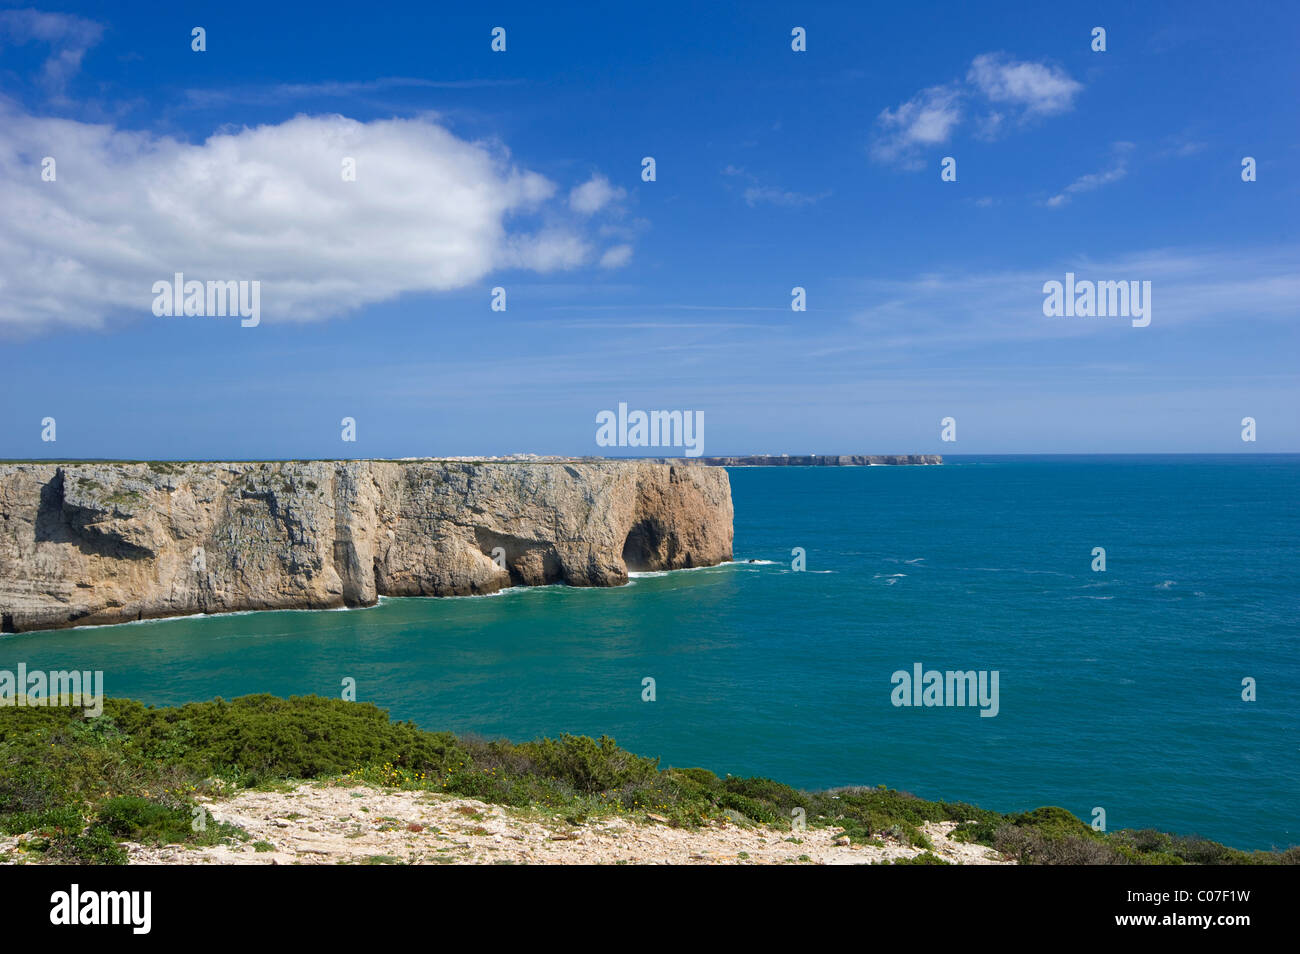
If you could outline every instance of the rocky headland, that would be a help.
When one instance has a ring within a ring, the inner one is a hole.
[[[379,596],[447,596],[488,594],[513,585],[615,586],[627,582],[629,571],[677,569],[719,564],[732,557],[732,502],[726,470],[646,461],[582,461],[352,460],[261,462],[40,462],[0,464],[0,632],[17,632],[205,613],[284,609],[321,609],[374,604]]]

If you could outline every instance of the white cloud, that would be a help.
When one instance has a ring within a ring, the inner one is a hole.
[[[816,193],[804,193],[764,184],[758,177],[750,173],[744,167],[728,164],[722,171],[724,176],[743,179],[750,184],[742,192],[744,200],[748,206],[753,207],[763,203],[790,208],[797,208],[814,204],[831,195],[829,190]]]
[[[621,199],[626,195],[625,190],[613,187],[605,177],[594,174],[591,179],[571,190],[569,197],[569,205],[576,212],[583,215],[591,215],[605,207],[611,202]]]
[[[340,116],[298,117],[283,123],[222,132],[198,144],[100,125],[33,117],[0,100],[0,283],[0,327],[32,329],[58,324],[97,326],[117,312],[151,316],[152,284],[181,270],[189,280],[261,280],[263,316],[311,320],[413,292],[433,292],[464,287],[503,267],[545,272],[590,263],[595,253],[585,227],[552,200],[557,187],[544,176],[513,166],[503,150],[465,141],[426,119],[360,122]],[[57,161],[57,181],[41,181],[41,158],[47,154]],[[356,159],[357,181],[342,181],[342,158]]]
[[[934,146],[947,142],[962,118],[961,93],[953,87],[937,86],[922,91],[894,110],[884,109],[877,118],[878,134],[871,151],[874,158],[881,161],[901,161],[910,166],[917,166],[915,153],[919,147]]]
[[[50,55],[43,65],[40,80],[47,93],[56,98],[62,98],[67,82],[79,71],[85,52],[99,42],[103,32],[103,25],[77,16],[26,9],[0,11],[0,44],[6,42],[20,44],[35,42],[46,44],[52,49]]]
[[[633,251],[631,245],[621,244],[612,247],[605,252],[600,261],[601,266],[605,268],[617,268],[626,265],[631,259]]]
[[[1006,129],[1009,115],[1020,122],[1069,110],[1082,86],[1059,68],[1043,63],[1010,60],[1001,53],[975,56],[964,81],[929,87],[893,109],[885,109],[878,115],[870,153],[875,160],[917,170],[925,166],[920,157],[921,150],[946,144],[970,114],[974,112],[978,136],[993,140]],[[986,111],[971,108],[981,105],[989,107]]]
[[[990,102],[1022,109],[1025,115],[1050,115],[1064,112],[1072,108],[1074,98],[1084,87],[1059,68],[1042,63],[1010,60],[1002,54],[983,54],[974,58],[966,79]]]

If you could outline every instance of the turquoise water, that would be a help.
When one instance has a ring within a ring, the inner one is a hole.
[[[166,704],[258,692],[338,695],[343,677],[356,678],[359,696],[428,727],[519,739],[562,732],[611,735],[633,751],[724,773],[765,775],[803,787],[884,783],[925,797],[959,799],[1006,811],[1057,803],[1086,818],[1100,805],[1111,828],[1154,826],[1250,848],[1296,844],[1300,795],[1300,456],[956,458],[941,467],[732,469],[737,559],[771,561],[639,577],[625,589],[520,589],[484,599],[391,599],[365,610],[247,614],[9,636],[0,641],[0,668],[103,669],[107,694]],[[982,719],[977,708],[894,707],[891,674],[920,662],[927,668],[999,671],[999,713]],[[1258,680],[1258,702],[1241,701],[1242,678]],[[1107,572],[1090,570],[1096,546],[1107,548]],[[790,571],[794,546],[807,552],[806,572]],[[657,701],[642,702],[642,678],[657,682]]]

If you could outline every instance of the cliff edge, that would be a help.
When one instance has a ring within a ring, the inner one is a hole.
[[[676,569],[720,564],[732,557],[733,509],[726,470],[635,461],[560,462],[366,461],[283,462],[0,463],[0,632],[18,632],[194,614],[277,609],[319,609],[373,604],[379,596],[439,596],[487,594],[512,585],[612,586],[627,582],[629,571]]]

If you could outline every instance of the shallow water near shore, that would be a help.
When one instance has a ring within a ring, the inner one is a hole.
[[[339,695],[344,677],[355,678],[358,695],[426,728],[522,739],[565,732],[613,736],[625,747],[674,765],[767,776],[806,788],[882,783],[927,797],[966,801],[1005,811],[1057,803],[1086,819],[1103,807],[1109,828],[1158,827],[1252,849],[1300,843],[1300,456],[1229,456],[952,458],[942,467],[732,468],[737,563],[687,572],[638,575],[627,587],[514,589],[489,598],[384,600],[376,607],[349,611],[252,613],[19,635],[0,638],[0,669],[103,669],[106,694],[165,704],[254,693]],[[998,715],[982,719],[976,707],[895,707],[891,675],[919,663],[926,669],[999,671]],[[1106,547],[1107,572],[1092,572],[1092,549]],[[1257,679],[1258,702],[1242,702],[1241,683]],[[806,550],[807,572],[791,572],[794,547]],[[656,680],[656,702],[641,701],[645,677]]]

